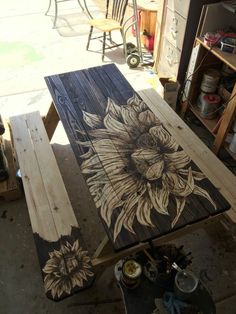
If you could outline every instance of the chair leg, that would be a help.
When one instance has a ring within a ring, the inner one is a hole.
[[[112,43],[112,39],[111,32],[109,32],[109,39],[110,43]]]
[[[77,0],[78,3],[82,11],[84,12],[84,8],[81,3],[80,0]]]
[[[88,40],[86,48],[87,51],[89,48],[90,42],[92,35],[93,30],[93,26],[90,27],[89,37],[88,35]]]
[[[53,28],[56,28],[57,17],[58,13],[58,5],[57,0],[54,0],[55,4],[55,14],[54,19]]]
[[[102,61],[104,61],[105,52],[106,38],[106,32],[104,32],[103,35],[103,40],[102,55]]]
[[[47,15],[51,7],[51,0],[49,0],[49,5],[47,11],[46,10],[45,15]]]

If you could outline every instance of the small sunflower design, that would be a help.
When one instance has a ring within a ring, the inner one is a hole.
[[[83,282],[88,280],[89,277],[93,277],[94,273],[90,271],[91,267],[90,263],[90,259],[87,251],[83,251],[79,244],[79,240],[76,240],[72,245],[67,241],[61,245],[59,250],[55,250],[49,253],[50,259],[46,263],[42,271],[45,273],[44,281],[46,292],[50,292],[54,300],[55,299],[60,298],[63,293],[71,294],[72,289],[76,287],[83,288]]]
[[[125,105],[117,105],[114,100],[108,98],[105,115],[102,116],[83,111],[83,119],[87,126],[86,133],[89,137],[90,141],[79,140],[77,144],[87,148],[86,153],[81,155],[82,161],[81,167],[82,173],[88,176],[86,180],[96,205],[100,210],[101,216],[109,228],[112,223],[112,217],[115,212],[118,216],[115,222],[113,238],[114,242],[123,228],[134,234],[133,226],[135,218],[142,226],[154,227],[151,218],[151,212],[155,211],[161,215],[169,215],[169,209],[170,197],[174,198],[176,215],[171,224],[173,229],[185,207],[187,197],[193,194],[203,197],[216,209],[216,205],[206,190],[200,187],[197,183],[205,178],[204,174],[191,168],[191,159],[182,149],[164,127],[161,122],[138,96],[134,94]],[[82,135],[86,134],[82,131],[77,131]]]

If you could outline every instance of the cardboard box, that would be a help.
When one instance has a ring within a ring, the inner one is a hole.
[[[165,78],[161,77],[163,78],[159,78],[159,80],[157,84],[157,91],[166,102],[171,106],[174,111],[176,111],[176,105],[178,96],[178,92],[180,87],[180,85],[177,81],[173,81],[172,79],[167,77]]]

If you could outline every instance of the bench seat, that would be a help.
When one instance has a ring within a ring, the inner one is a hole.
[[[44,283],[45,292],[48,297],[54,300],[59,300],[76,292],[89,287],[93,283],[94,277],[90,258],[87,251],[81,234],[80,229],[67,193],[41,117],[39,112],[32,112],[32,113],[15,116],[10,118],[13,140],[21,172],[25,194],[40,265]]]

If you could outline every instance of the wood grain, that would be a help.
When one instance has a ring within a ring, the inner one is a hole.
[[[44,282],[45,292],[50,299],[59,300],[91,285],[94,276],[90,270],[91,264],[81,236],[78,224],[66,190],[43,124],[39,112],[34,112],[29,114],[12,117],[10,119],[14,142],[20,167],[32,228],[34,235]],[[82,269],[86,275],[81,277],[81,269],[85,266],[86,269]]]
[[[50,91],[57,111],[64,126],[78,162],[85,177],[90,190],[105,228],[116,250],[131,246],[140,242],[150,240],[174,230],[229,209],[229,205],[210,181],[204,177],[191,155],[192,161],[175,141],[165,127],[165,120],[159,112],[143,102],[116,67],[111,64],[98,67],[46,77],[46,82]],[[155,140],[154,145],[150,142]]]

